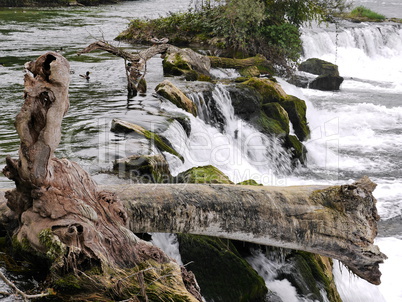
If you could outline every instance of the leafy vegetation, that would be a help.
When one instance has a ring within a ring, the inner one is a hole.
[[[336,13],[344,11],[347,7],[344,0],[217,0],[196,1],[193,7],[186,12],[172,13],[168,16],[154,20],[135,20],[131,22],[129,29],[122,33],[117,39],[139,42],[147,41],[153,36],[168,36],[171,43],[180,45],[193,43],[206,44],[216,49],[220,49],[224,54],[239,57],[252,56],[258,54],[262,54],[279,66],[288,67],[298,60],[302,49],[299,30],[301,25],[316,20],[320,22],[331,20]]]
[[[385,16],[377,13],[363,6],[359,6],[355,8],[348,14],[348,17],[356,19],[363,21],[383,21],[387,18]]]

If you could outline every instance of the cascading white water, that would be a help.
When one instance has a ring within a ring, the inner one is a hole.
[[[249,264],[256,270],[261,277],[263,277],[266,283],[267,287],[271,291],[284,302],[312,302],[312,300],[307,298],[302,297],[298,295],[295,287],[286,279],[278,280],[278,272],[291,272],[291,264],[287,263],[282,255],[278,254],[270,253],[270,259],[260,250],[257,251],[253,251],[251,256],[246,259]],[[322,291],[322,297],[324,302],[327,302],[328,300],[326,296],[325,291]],[[271,300],[268,295],[268,301],[272,301]]]
[[[383,219],[402,216],[402,190],[400,185],[402,177],[399,165],[401,161],[400,146],[402,139],[402,101],[398,94],[402,86],[398,83],[402,70],[398,65],[402,57],[402,34],[399,25],[374,25],[366,27],[355,26],[339,29],[338,39],[332,28],[312,29],[305,29],[303,35],[305,58],[316,57],[338,63],[341,75],[346,77],[340,92],[324,92],[298,88],[279,80],[286,92],[307,101],[307,117],[312,133],[311,139],[305,143],[308,150],[308,167],[304,175],[302,170],[298,175],[277,180],[282,165],[288,167],[286,161],[280,162],[288,154],[274,150],[279,145],[260,134],[252,127],[235,116],[230,103],[230,97],[223,86],[218,86],[213,93],[214,98],[226,121],[222,133],[219,129],[207,124],[213,113],[207,106],[202,94],[191,95],[201,113],[198,118],[188,115],[193,130],[189,138],[180,124],[175,122],[171,126],[164,134],[185,158],[185,164],[171,158],[169,162],[172,170],[176,174],[191,167],[211,164],[219,168],[235,182],[251,178],[261,183],[279,185],[320,183],[331,184],[350,182],[367,173],[378,185],[375,194],[378,200],[378,210]],[[402,240],[395,237],[378,238],[376,242],[390,258],[381,267],[383,274],[381,286],[376,287],[354,276],[350,276],[347,269],[340,270],[336,263],[334,273],[338,289],[344,301],[402,301],[402,292],[396,282],[401,266],[402,255],[391,246],[402,247]],[[296,290],[285,280],[274,280],[278,270],[284,268],[285,263],[278,260],[268,259],[262,254],[256,254],[248,260],[265,280],[269,288],[275,292],[284,302],[297,301],[309,301],[297,295]],[[279,167],[264,163],[275,161],[275,156],[267,157],[266,150],[275,145],[273,154],[279,154]],[[168,104],[164,104],[164,108],[170,112],[179,110]],[[254,140],[251,148],[245,142],[251,135]],[[261,182],[261,175],[270,175]],[[396,64],[396,68],[390,70],[386,68]],[[335,45],[337,38],[339,45]]]
[[[175,260],[178,264],[183,265],[179,249],[179,243],[176,235],[174,234],[162,233],[152,233],[152,243],[164,251],[167,255]]]
[[[302,35],[304,56],[307,58],[315,57],[338,64],[341,76],[377,81],[386,86],[386,82],[394,85],[391,87],[401,90],[402,86],[396,79],[402,75],[402,26],[399,24],[356,24],[341,22],[340,26],[337,30],[333,24],[326,27],[321,27],[303,28]],[[354,85],[352,81],[343,86]]]
[[[188,113],[187,115],[191,122],[191,133],[189,138],[179,122],[173,122],[164,135],[174,146],[177,151],[185,158],[184,163],[169,157],[169,163],[172,174],[175,175],[190,168],[198,166],[213,165],[222,171],[235,183],[250,179],[266,185],[284,185],[282,176],[284,172],[290,172],[291,164],[287,151],[283,149],[278,139],[274,137],[269,137],[261,133],[252,126],[234,115],[234,110],[232,106],[230,96],[223,85],[217,85],[213,92],[213,96],[220,111],[225,119],[223,133],[217,128],[205,122],[211,113],[205,106],[205,102],[200,94],[193,94],[194,103],[199,104],[199,111],[204,113],[198,119]],[[163,108],[168,111],[175,111],[180,110],[169,103],[164,103]]]
[[[309,156],[309,169],[313,172],[292,180],[297,183],[320,182],[323,171],[332,176],[325,180],[340,183],[354,180],[364,175],[370,176],[378,185],[374,193],[378,201],[377,206],[383,224],[392,218],[400,218],[402,214],[402,176],[400,165],[402,158],[400,153],[402,137],[402,86],[400,80],[402,76],[402,27],[398,24],[387,23],[383,24],[352,24],[342,22],[337,33],[334,27],[305,28],[302,35],[305,59],[315,57],[335,63],[339,66],[340,75],[346,77],[339,92],[324,92],[302,88],[303,98],[309,101],[307,116],[312,132],[312,137],[306,144]],[[346,269],[341,271],[336,267],[334,271],[337,287],[344,301],[402,301],[402,288],[394,283],[399,279],[399,273],[402,268],[402,256],[399,251],[402,245],[402,227],[398,232],[376,240],[380,248],[390,258],[379,267],[383,274],[381,285],[377,287],[349,274]],[[284,85],[285,90],[294,88]]]

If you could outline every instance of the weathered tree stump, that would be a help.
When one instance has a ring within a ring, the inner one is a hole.
[[[59,284],[67,276],[74,279],[74,285],[80,288],[78,298],[100,301],[106,301],[132,298],[135,301],[148,301],[148,296],[152,300],[174,300],[176,296],[184,301],[196,301],[201,299],[194,276],[165,255],[161,250],[151,244],[141,240],[126,228],[127,214],[122,204],[115,194],[99,189],[88,174],[75,163],[54,157],[54,152],[60,142],[61,132],[61,121],[68,108],[69,64],[66,59],[57,53],[49,52],[26,64],[24,103],[16,119],[16,126],[21,142],[18,161],[7,157],[7,165],[2,172],[16,183],[16,189],[6,192],[7,205],[11,210],[9,218],[18,222],[18,227],[12,230],[13,244],[25,252],[45,259],[49,266],[51,284],[57,289],[66,287]]]
[[[97,50],[102,50],[123,58],[125,62],[126,74],[127,80],[128,98],[131,98],[137,95],[138,91],[140,94],[146,92],[147,87],[145,79],[146,69],[146,62],[151,58],[157,54],[164,53],[170,45],[168,44],[163,44],[155,45],[137,54],[133,54],[123,50],[108,43],[104,41],[97,41],[92,43],[78,53],[78,55],[91,52]]]

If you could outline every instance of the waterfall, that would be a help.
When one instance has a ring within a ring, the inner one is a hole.
[[[279,278],[279,275],[284,273],[288,274],[292,274],[292,269],[294,264],[285,260],[286,253],[281,249],[274,251],[270,251],[269,254],[265,254],[260,250],[256,250],[252,251],[252,255],[246,259],[251,266],[256,270],[261,277],[263,277],[270,292],[267,297],[267,301],[299,302],[313,302],[313,300],[299,295],[295,287],[291,283],[290,281],[285,278]],[[322,301],[329,302],[325,290],[321,288],[320,292]],[[307,280],[298,280],[298,282],[304,284]]]
[[[342,21],[338,29],[333,25],[318,27],[319,26],[307,27],[302,30],[303,49],[305,58],[310,58],[315,57],[338,64],[341,76],[381,82],[385,82],[394,83],[393,88],[397,87],[400,91],[402,87],[396,80],[401,78],[402,72],[402,25],[391,23],[368,24],[364,23],[358,24]]]
[[[377,200],[377,206],[381,219],[380,224],[402,216],[402,190],[399,185],[402,181],[400,146],[402,139],[402,100],[400,96],[402,88],[402,25],[394,23],[369,23],[353,24],[342,20],[338,29],[333,26],[304,28],[302,36],[305,59],[315,57],[335,63],[339,66],[339,72],[345,79],[339,92],[325,92],[302,88],[304,99],[308,101],[307,117],[312,133],[311,139],[306,142],[309,158],[309,166],[314,172],[325,171],[335,176],[337,183],[367,175],[377,183],[377,188],[373,193]],[[392,233],[382,234],[375,241],[388,258],[380,267],[382,284],[378,286],[372,285],[357,277],[350,275],[348,271],[336,262],[334,268],[335,282],[343,301],[402,301],[402,291],[396,283],[400,272],[402,255],[399,251],[402,244],[400,227]],[[309,181],[316,182],[311,175],[307,176]]]
[[[235,116],[230,96],[224,85],[217,85],[212,92],[213,108],[209,107],[211,103],[200,93],[195,93],[190,95],[201,113],[198,118],[186,113],[191,122],[191,133],[188,137],[181,125],[177,122],[173,122],[169,128],[163,134],[173,145],[178,152],[185,158],[184,163],[169,156],[169,163],[172,174],[175,175],[190,168],[198,166],[213,165],[223,172],[235,183],[254,178],[256,182],[267,185],[285,185],[284,175],[291,170],[291,163],[288,152],[282,147],[278,138],[268,136],[263,134],[251,125]],[[168,111],[183,111],[168,103],[164,103],[163,108]],[[219,115],[220,124],[212,123],[213,115]]]

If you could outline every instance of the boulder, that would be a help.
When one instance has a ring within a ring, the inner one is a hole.
[[[174,104],[178,107],[194,115],[195,116],[197,116],[197,108],[195,104],[178,88],[174,85],[168,80],[164,80],[163,82],[158,85],[155,89],[158,95],[159,95],[165,98]]]
[[[306,117],[306,112],[307,108],[304,100],[298,99],[297,97],[286,94],[286,93],[279,84],[274,81],[268,79],[250,78],[250,79],[237,85],[240,90],[245,89],[245,86],[252,90],[248,90],[248,99],[261,100],[259,106],[263,111],[264,114],[252,113],[252,110],[248,110],[254,117],[254,121],[256,121],[259,129],[263,129],[269,134],[275,133],[273,134],[289,133],[289,128],[285,125],[287,121],[283,114],[279,114],[279,112],[284,112],[278,108],[281,107],[287,112],[289,120],[291,121],[296,134],[301,142],[309,137],[310,133]],[[236,109],[240,105],[245,102],[240,102],[239,100],[235,100],[235,114],[242,109]],[[247,107],[252,103],[253,107],[258,106],[255,100],[254,102],[247,102]],[[271,104],[276,103],[276,105]]]
[[[169,166],[165,158],[162,154],[157,154],[155,155],[133,155],[129,157],[121,159],[116,160],[113,165],[113,170],[118,173],[133,180],[138,183],[165,183],[171,181],[172,177],[170,173]]]
[[[292,135],[289,135],[285,137],[284,147],[289,151],[291,155],[291,159],[294,166],[298,166],[298,162],[299,163],[303,165],[306,163],[307,157],[307,151],[306,147],[302,144],[296,136]]]
[[[162,152],[167,152],[178,157],[181,161],[185,162],[183,156],[178,153],[173,147],[167,139],[151,131],[147,130],[142,127],[138,125],[121,120],[117,119],[113,119],[111,129],[112,132],[117,132],[128,133],[132,132],[136,133],[141,136],[145,137],[147,139],[152,143]]]
[[[299,65],[298,70],[306,72],[317,75],[322,75],[339,76],[338,66],[337,65],[320,59],[314,58],[310,58]]]
[[[340,89],[340,86],[344,80],[343,77],[337,76],[325,75],[321,75],[316,78],[309,84],[309,88],[314,89],[325,91],[336,91]]]
[[[174,46],[170,46],[167,50],[165,56],[163,60],[163,70],[165,75],[169,75],[178,76],[184,75],[187,80],[195,81],[196,80],[210,80],[210,71],[211,65],[210,61],[208,57],[197,53],[191,49],[187,48],[182,49]]]
[[[217,168],[211,165],[204,166],[194,167],[181,173],[177,177],[177,181],[180,183],[193,183],[198,184],[202,183],[215,184],[233,184],[233,182],[221,171]]]
[[[240,256],[235,247],[230,241],[223,239],[204,236],[184,234],[178,235],[180,252],[184,263],[189,263],[186,267],[194,273],[201,288],[203,297],[208,301],[233,302],[253,301],[255,302],[264,301],[268,291],[265,282],[250,265]]]
[[[262,97],[262,103],[281,102],[286,99],[287,95],[286,93],[279,84],[269,79],[254,77],[238,85],[240,86],[245,86],[254,88]]]
[[[326,91],[334,91],[339,90],[340,86],[344,79],[339,75],[338,66],[335,64],[322,60],[315,58],[310,58],[304,62],[299,65],[298,70],[302,71],[317,75],[319,76],[309,83],[309,88],[314,89]]]
[[[306,116],[306,112],[307,108],[305,101],[298,98],[294,96],[288,95],[286,100],[281,103],[281,106],[287,111],[290,121],[291,121],[296,135],[301,142],[309,138],[310,134],[310,130],[308,124]]]
[[[267,104],[263,104],[262,107],[263,112],[265,113],[267,117],[273,119],[278,122],[280,126],[287,135],[289,132],[289,118],[288,114],[284,108],[278,103],[269,103]]]
[[[287,269],[283,270],[278,277],[280,278],[285,278],[295,287],[297,292],[301,297],[305,297],[312,300],[322,302],[326,301],[337,302],[341,302],[342,300],[336,288],[332,271],[332,259],[325,257],[319,255],[301,251],[287,251],[290,252],[286,257],[286,262],[290,264]],[[327,297],[325,299],[320,292],[324,289]]]

